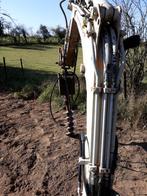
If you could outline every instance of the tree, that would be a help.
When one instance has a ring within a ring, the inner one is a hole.
[[[126,33],[126,37],[137,34],[140,35],[141,40],[145,43],[147,39],[147,1],[145,0],[114,0],[114,4],[121,5],[123,11],[122,22],[122,27],[125,31]],[[126,66],[127,80],[129,92],[137,92],[143,79],[144,75],[144,69],[147,58],[147,45],[145,44],[141,44],[140,46],[134,49],[130,49],[127,51],[126,58]]]
[[[4,32],[3,19],[1,11],[1,5],[0,6],[0,37],[3,36]],[[1,0],[0,3],[1,4]]]
[[[7,20],[4,24],[4,29],[6,34],[9,35],[12,28],[12,23],[11,22],[7,22]]]
[[[49,36],[50,38],[50,34],[48,30],[47,26],[43,25],[40,25],[39,31],[38,34],[39,32],[42,36],[44,41],[44,43]]]
[[[16,44],[20,43],[20,34],[21,34],[19,26],[17,26],[11,30],[10,34],[12,37],[15,45]]]
[[[27,44],[27,37],[28,33],[24,26],[20,26],[21,30],[20,28],[21,32],[21,33],[24,39],[26,44]]]
[[[10,34],[13,38],[15,44],[19,44],[21,39],[21,37],[23,37],[26,44],[27,42],[27,36],[28,34],[25,28],[21,25],[16,25],[18,26],[14,26],[16,27],[12,29],[10,33]]]
[[[4,34],[4,29],[3,18],[0,18],[0,36],[3,36]]]
[[[12,22],[15,26],[16,25],[13,19],[9,14],[1,12],[1,6],[0,9],[0,36],[3,36],[4,34],[4,30],[7,29],[9,33],[9,31],[10,30],[12,26]],[[8,18],[11,22],[7,21]]]
[[[54,35],[58,37],[60,43],[64,38],[66,33],[66,29],[58,25],[56,28],[52,28],[52,31]]]

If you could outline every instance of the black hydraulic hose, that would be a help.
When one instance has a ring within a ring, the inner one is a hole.
[[[54,122],[57,123],[55,118],[53,114],[52,107],[52,98],[54,90],[58,81],[58,77],[57,80],[55,82],[50,95],[49,100],[49,107],[51,116]]]
[[[67,78],[68,73],[66,68],[64,71],[66,71],[64,73],[65,85],[66,95],[65,93],[66,102],[65,100],[66,104],[67,110],[69,112],[71,112],[71,108],[70,99],[69,90]]]
[[[59,126],[63,126],[65,125],[60,123],[60,125],[56,120],[53,114],[52,107],[52,99],[53,93],[57,84],[57,83],[59,79],[60,78],[57,78],[53,86],[49,99],[49,108],[51,116],[54,122]]]
[[[56,120],[53,113],[52,106],[52,97],[56,86],[59,80],[59,78],[57,78],[55,82],[51,91],[51,93],[49,99],[49,108],[51,116],[53,120],[56,124],[60,126],[64,126],[65,125],[60,123],[60,125]],[[77,100],[80,93],[80,82],[78,77],[75,73],[74,76],[76,79],[78,84],[78,88],[76,98],[73,100],[75,104]],[[68,90],[68,86],[67,84],[66,91],[66,97],[68,101],[67,100],[68,104],[68,112],[71,108],[71,107],[69,103],[70,103],[69,92],[67,92]]]
[[[65,19],[66,27],[67,30],[68,28],[68,22],[67,17],[64,10],[62,4],[67,0],[62,0],[60,3],[60,7]]]
[[[57,122],[54,116],[52,109],[52,99],[53,93],[57,84],[57,83],[59,79],[58,77],[54,84],[49,98],[49,108],[51,116],[53,120],[57,125],[57,126],[62,127],[60,126],[65,126],[65,124],[59,123]],[[80,140],[80,134],[78,133],[71,132],[71,134],[69,136],[72,138]],[[70,112],[71,111],[70,108],[70,104],[68,104],[68,111]],[[67,99],[69,99],[68,95],[67,94]]]
[[[67,17],[64,10],[62,4],[67,0],[62,0],[60,3],[60,8],[63,14],[65,19],[66,31],[66,37],[68,34],[68,22]],[[63,56],[63,65],[65,68],[65,56],[67,48],[67,43],[65,42]],[[65,39],[66,39],[66,38],[65,37]]]

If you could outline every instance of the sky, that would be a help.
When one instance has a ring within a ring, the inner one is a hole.
[[[59,4],[61,0],[0,0],[1,4],[1,12],[3,12],[9,14],[14,20],[17,25],[24,25],[26,28],[31,30],[32,27],[33,32],[37,32],[35,31],[38,30],[41,23],[42,24],[47,26],[50,28],[55,27],[58,25],[65,27],[65,23],[63,15],[60,9]],[[64,7],[66,12],[68,16],[69,19],[70,15],[70,14],[68,10],[67,9],[67,3],[64,3]]]

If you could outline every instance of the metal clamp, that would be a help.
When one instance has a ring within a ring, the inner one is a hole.
[[[107,94],[116,94],[117,90],[116,88],[103,88],[103,92]]]
[[[103,92],[103,87],[92,87],[91,89],[95,94],[99,94]]]
[[[80,165],[84,165],[89,164],[90,160],[91,159],[84,159],[81,157],[79,157],[79,163]]]
[[[99,168],[99,173],[102,174],[109,174],[110,173],[110,169],[104,168]]]
[[[95,92],[94,93],[98,94],[102,93],[111,94],[115,94],[119,91],[118,90],[117,88],[107,88],[99,87],[95,87],[91,89]]]

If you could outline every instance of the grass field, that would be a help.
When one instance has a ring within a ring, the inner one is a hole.
[[[49,94],[47,89],[51,89],[52,86],[57,77],[57,73],[60,72],[60,68],[56,63],[59,59],[59,55],[58,51],[60,46],[50,45],[39,45],[35,44],[35,45],[22,46],[18,46],[0,47],[0,89],[2,89],[9,90],[14,92],[18,92],[18,94],[24,97],[32,97],[32,92],[37,92],[37,97],[41,93],[45,91],[43,95],[43,100],[45,94]],[[82,54],[81,49],[80,47],[79,52],[77,64],[78,65],[82,63]],[[5,77],[5,72],[3,64],[3,57],[5,57],[6,61],[7,73]],[[20,62],[20,58],[22,58],[23,62],[24,71],[23,73],[21,68]],[[77,71],[79,74],[79,66],[77,66]],[[47,87],[49,86],[50,88]]]
[[[44,71],[51,72],[58,72],[60,68],[58,67],[60,66],[56,65],[56,62],[58,62],[59,56],[58,52],[59,48],[59,46],[39,45],[34,45],[30,46],[12,47],[0,47],[0,63],[2,63],[3,59],[1,58],[5,57],[6,59],[6,63],[8,66],[15,67],[20,67],[20,58],[24,59],[23,60],[23,62],[24,68],[32,70]],[[77,64],[78,64],[82,63],[82,59],[81,50],[79,50],[79,56]]]

